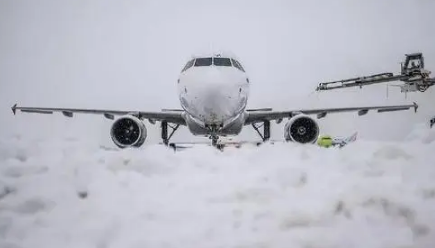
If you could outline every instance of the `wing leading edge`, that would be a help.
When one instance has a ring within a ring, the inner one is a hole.
[[[141,119],[147,119],[151,122],[160,121],[166,121],[172,123],[183,125],[187,125],[183,116],[183,111],[175,111],[165,110],[161,112],[128,111],[96,109],[59,108],[31,107],[21,107],[16,104],[11,108],[14,115],[15,115],[17,110],[27,113],[52,114],[55,112],[59,112],[68,117],[73,117],[74,113],[91,114],[102,115],[108,119],[112,119],[116,116],[131,114],[137,116]],[[318,119],[323,118],[329,113],[334,113],[353,112],[357,111],[359,116],[367,114],[369,110],[377,110],[378,113],[408,110],[413,107],[416,113],[418,106],[415,102],[413,104],[403,105],[379,106],[352,107],[338,108],[310,109],[302,110],[280,111],[272,111],[268,109],[255,111],[248,111],[248,115],[245,121],[245,125],[249,125],[253,123],[262,122],[266,120],[281,120],[285,118],[290,118],[298,114],[302,114],[311,115],[316,114]]]
[[[300,110],[282,111],[268,111],[248,112],[248,115],[245,121],[245,125],[249,125],[254,123],[261,122],[268,120],[281,120],[285,118],[290,118],[298,114],[302,114],[311,115],[316,114],[318,119],[323,118],[328,114],[331,113],[356,112],[357,110],[359,116],[367,114],[369,110],[377,110],[378,113],[408,110],[413,107],[416,113],[418,108],[417,102],[412,104],[404,105],[378,106],[353,107],[335,108],[313,109]]]
[[[185,120],[183,117],[183,112],[179,111],[169,111],[155,112],[133,111],[107,110],[101,109],[88,109],[66,108],[56,108],[34,107],[21,107],[16,104],[11,108],[14,115],[15,115],[17,110],[27,113],[52,114],[55,112],[61,112],[64,116],[69,117],[73,117],[74,113],[91,114],[102,115],[107,118],[113,120],[115,116],[120,116],[130,114],[134,115],[141,119],[147,119],[151,122],[160,121],[166,121],[172,123],[183,125],[186,125]]]

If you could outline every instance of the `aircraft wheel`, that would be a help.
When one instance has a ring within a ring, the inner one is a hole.
[[[218,150],[223,151],[224,149],[224,145],[222,144],[216,144],[216,146],[215,146]]]
[[[175,151],[176,151],[176,147],[175,143],[171,143],[170,142],[169,147]]]

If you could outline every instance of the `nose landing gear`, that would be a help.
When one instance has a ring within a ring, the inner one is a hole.
[[[213,140],[212,141],[212,146],[217,148],[222,151],[223,145],[218,143],[219,139],[219,135],[218,134],[221,130],[223,126],[223,125],[211,125],[206,127],[209,129],[210,134],[209,139]]]
[[[212,141],[212,146],[216,147],[218,144],[219,136],[215,135],[213,135],[209,137]]]

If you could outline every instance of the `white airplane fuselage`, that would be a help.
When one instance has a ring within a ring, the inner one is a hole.
[[[249,80],[245,72],[234,66],[217,66],[213,64],[208,66],[196,66],[194,65],[181,73],[178,82],[178,91],[180,103],[185,112],[184,116],[187,125],[190,131],[193,135],[206,135],[215,134],[220,136],[235,135],[240,133],[244,125],[245,111],[249,94]]]

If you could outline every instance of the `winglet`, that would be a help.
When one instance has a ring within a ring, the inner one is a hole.
[[[15,115],[16,114],[16,110],[17,104],[14,104],[11,109],[12,109],[13,114]]]
[[[413,102],[414,108],[415,113],[416,113],[418,108],[418,104],[415,102]]]

